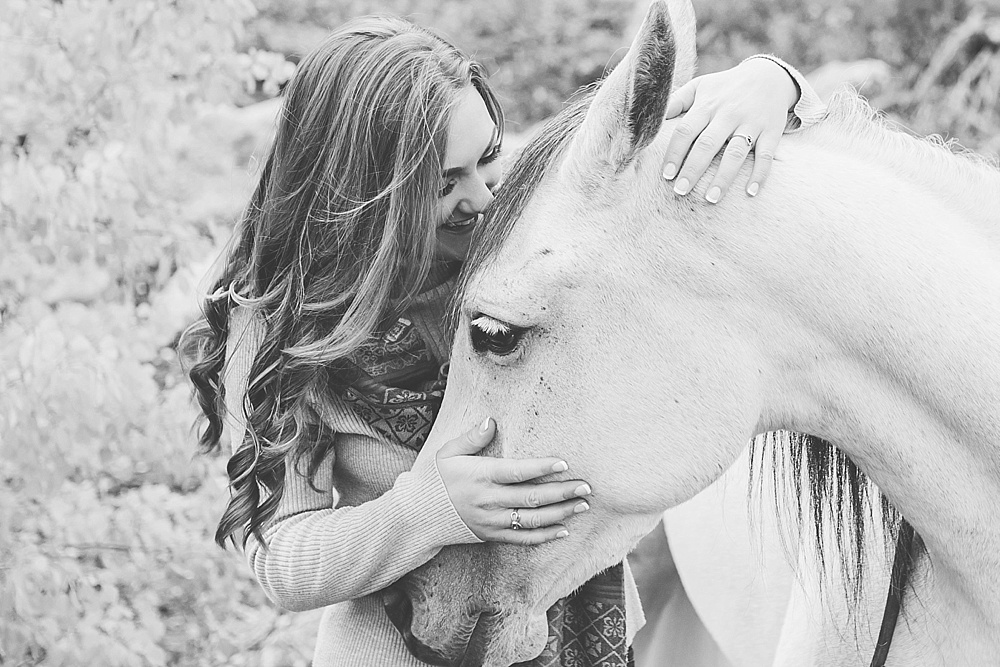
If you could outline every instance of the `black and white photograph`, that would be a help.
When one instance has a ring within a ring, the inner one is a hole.
[[[1000,0],[0,0],[0,667],[1000,667]]]

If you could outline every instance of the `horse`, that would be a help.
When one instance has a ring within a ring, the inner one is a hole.
[[[534,548],[499,544],[448,547],[400,583],[412,602],[411,634],[447,661],[506,666],[539,655],[546,640],[545,610],[598,572],[622,560],[670,507],[704,518],[719,504],[746,505],[746,498],[721,499],[720,480],[746,479],[759,488],[770,482],[779,514],[811,518],[791,532],[793,585],[770,603],[768,663],[855,666],[871,657],[883,606],[874,594],[849,595],[857,577],[871,571],[896,597],[899,615],[885,665],[995,665],[1000,643],[1000,309],[1000,172],[986,161],[889,127],[857,95],[837,95],[824,122],[783,139],[766,187],[754,198],[731,195],[715,206],[704,201],[705,181],[688,197],[676,197],[658,170],[676,121],[662,120],[671,89],[691,76],[694,60],[693,14],[688,2],[656,0],[626,57],[591,95],[580,98],[527,145],[508,175],[464,269],[446,397],[421,458],[489,414],[501,427],[488,455],[520,457],[559,454],[571,469],[552,478],[587,478],[593,489],[591,509],[568,522],[569,536]],[[890,577],[874,549],[909,531],[916,537],[900,551],[909,580]],[[808,592],[817,578],[837,579],[837,566],[844,563],[845,592],[819,604]],[[809,436],[768,436],[769,447],[746,447],[759,434],[790,432]],[[717,576],[744,578],[747,556]],[[704,618],[716,638],[729,629]],[[688,590],[697,610],[700,592]]]

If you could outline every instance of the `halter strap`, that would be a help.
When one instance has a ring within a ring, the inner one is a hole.
[[[911,552],[914,538],[914,528],[906,521],[902,519],[897,538],[893,567],[891,574],[889,589],[879,636],[871,663],[871,667],[884,667],[888,655],[909,577],[912,572],[913,564]]]

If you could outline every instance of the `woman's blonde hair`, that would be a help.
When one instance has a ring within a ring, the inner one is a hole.
[[[503,127],[502,111],[481,66],[436,34],[397,17],[375,16],[347,22],[302,61],[286,89],[276,135],[213,292],[231,297],[205,299],[202,318],[185,333],[182,348],[190,362],[188,371],[207,422],[199,437],[203,450],[218,450],[225,408],[222,375],[230,312],[236,302],[249,306],[266,326],[266,335],[254,359],[244,403],[247,433],[227,466],[233,495],[215,534],[220,546],[243,529],[243,544],[252,533],[262,542],[262,527],[275,512],[284,487],[286,454],[309,458],[312,477],[330,441],[306,400],[310,392],[335,388],[338,365],[386,321],[402,310],[426,281],[434,256],[437,206],[449,119],[461,91],[471,85],[480,93],[500,131]]]

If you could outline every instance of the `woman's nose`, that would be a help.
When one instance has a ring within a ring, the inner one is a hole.
[[[475,183],[470,183],[470,187],[463,199],[464,208],[470,213],[477,213],[482,211],[493,201],[494,197],[493,191],[496,186],[496,180],[490,181],[482,179],[475,179]]]

